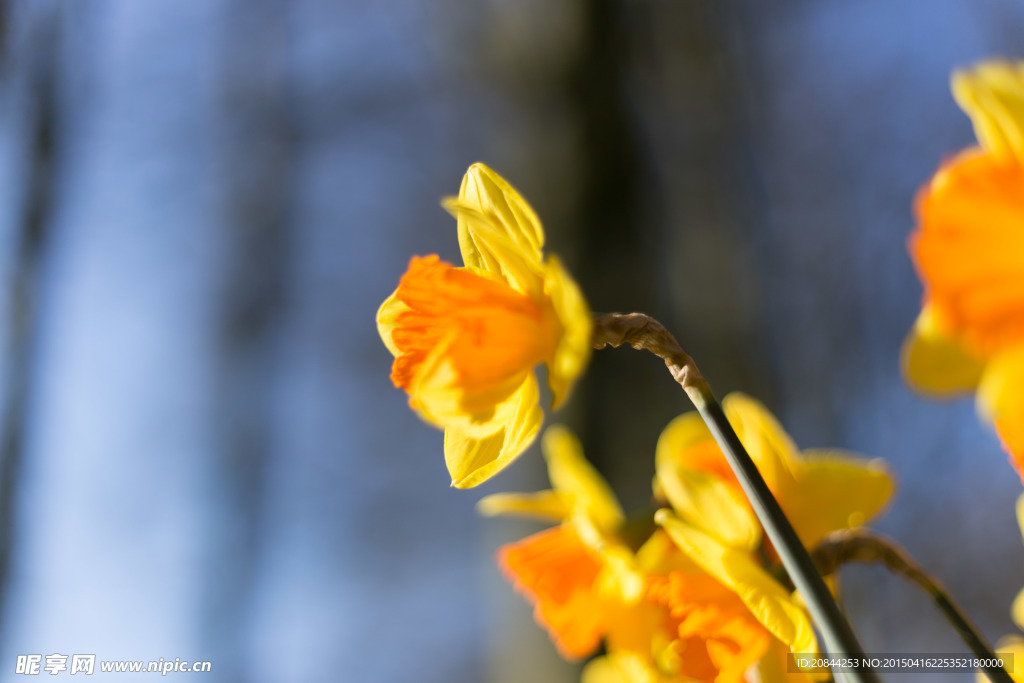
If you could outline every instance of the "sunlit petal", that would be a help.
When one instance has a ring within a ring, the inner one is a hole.
[[[613,529],[623,522],[623,513],[615,496],[608,484],[585,458],[579,441],[568,429],[559,425],[554,425],[546,430],[542,442],[542,450],[548,464],[549,478],[554,489],[573,501],[573,506],[596,524],[598,528],[605,531]]]
[[[593,660],[584,667],[582,674],[581,683],[667,683],[670,679],[663,677],[637,654],[626,651],[619,651]]]
[[[901,353],[901,364],[906,382],[916,390],[939,397],[946,397],[974,390],[981,376],[984,366],[984,360],[972,353],[951,335],[943,333],[938,324],[934,310],[931,306],[925,306],[918,317],[913,328],[905,340]]]
[[[505,425],[492,435],[477,439],[450,429],[446,430],[444,447],[445,458],[452,481],[452,487],[467,488],[478,485],[509,465],[513,460],[530,446],[540,429],[544,412],[539,408],[537,382],[531,374],[514,397],[513,410]]]
[[[713,453],[694,462],[693,457],[704,455],[700,453],[695,454],[695,447],[708,442],[713,442],[713,438],[704,421],[697,412],[687,412],[673,419],[660,435],[656,448],[655,462],[657,467],[670,463],[676,463],[689,469],[716,470],[721,471],[721,465],[728,466],[716,444]]]
[[[463,178],[458,201],[483,216],[490,224],[498,228],[509,241],[539,264],[541,260],[541,251],[544,245],[544,234],[540,221],[532,208],[520,194],[506,180],[482,163],[474,163],[467,171]],[[466,265],[485,269],[487,247],[482,248],[477,242],[477,224],[459,215],[458,231],[460,247]]]
[[[543,267],[541,262],[491,223],[488,219],[475,208],[466,204],[458,199],[450,198],[443,201],[443,206],[462,224],[470,226],[480,266],[471,265],[467,260],[467,266],[476,271],[481,272],[505,282],[518,291],[536,298],[540,296],[543,286]]]
[[[393,333],[397,325],[397,320],[400,315],[410,310],[406,304],[396,299],[397,290],[389,296],[382,304],[378,310],[376,319],[380,336],[385,345],[394,356],[400,355],[401,351],[396,345],[393,339]]]
[[[1011,616],[1014,622],[1020,629],[1024,630],[1024,589],[1016,595],[1011,607]],[[1024,662],[1023,658],[1020,662]]]
[[[700,470],[691,469],[669,462],[658,468],[658,479],[671,505],[680,517],[711,534],[727,545],[749,549],[755,549],[761,539],[761,527],[742,493],[715,474]]]
[[[1024,479],[1024,391],[1020,391],[1024,384],[1024,345],[994,357],[987,366],[979,386],[977,397],[979,412],[993,422],[1004,447],[1018,471]]]
[[[1024,662],[1024,637],[1016,635],[1002,637],[996,644],[995,654],[1000,655],[1006,654],[1012,656],[1013,660],[1013,670],[1009,672],[1013,680],[1017,683],[1024,683],[1024,667],[1019,663]],[[977,683],[987,683],[991,680],[984,672],[978,671],[975,675],[975,679]]]
[[[758,401],[742,393],[735,392],[726,396],[722,403],[724,412],[771,490],[776,491],[788,485],[792,478],[791,461],[797,451],[794,443],[771,413]]]
[[[795,652],[817,652],[817,642],[806,613],[775,580],[756,564],[748,552],[726,546],[713,537],[663,509],[659,511],[656,520],[662,525],[679,548],[686,553],[705,571],[726,587],[736,593],[751,612],[768,631],[788,645]]]
[[[555,257],[550,257],[544,267],[544,293],[551,303],[562,332],[553,357],[547,364],[548,383],[553,395],[552,407],[557,408],[567,399],[572,386],[585,369],[591,353],[591,339],[593,327],[591,312],[578,286]]]
[[[805,546],[813,547],[830,532],[865,524],[882,510],[891,497],[895,486],[893,478],[886,464],[880,460],[866,460],[838,450],[807,450],[802,453],[794,481],[795,490],[779,493],[780,504]]]
[[[533,518],[542,520],[560,522],[569,517],[572,511],[571,499],[561,493],[551,490],[547,490],[531,494],[519,493],[500,493],[487,496],[479,501],[476,506],[477,512],[485,516],[512,516]]]
[[[957,70],[952,74],[951,85],[953,95],[960,107],[970,116],[978,139],[982,146],[999,158],[1008,161],[1016,159],[1019,163],[1024,163],[1024,63],[996,60],[981,63],[968,70]]]

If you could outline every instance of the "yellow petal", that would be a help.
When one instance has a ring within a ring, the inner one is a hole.
[[[631,679],[625,677],[622,671],[612,662],[608,656],[596,657],[584,667],[581,678],[581,683],[634,683]]]
[[[998,656],[1011,655],[1013,660],[1013,666],[1011,670],[1007,665],[1008,672],[1016,683],[1024,683],[1024,665],[1020,664],[1024,661],[1024,638],[1017,635],[1005,636],[998,641],[995,648],[995,654]],[[977,671],[975,675],[975,679],[977,683],[988,683],[990,679],[983,671]]]
[[[884,461],[863,459],[841,451],[833,450],[809,450],[803,452],[801,462],[797,465],[793,489],[779,493],[780,504],[805,546],[813,547],[828,533],[865,524],[884,508],[894,489],[893,477]]]
[[[771,413],[758,401],[742,393],[735,392],[723,398],[722,405],[725,414],[771,490],[778,496],[778,492],[792,481],[792,461],[797,451],[795,445]]]
[[[781,645],[780,641],[772,639],[768,649],[756,666],[760,683],[789,683],[789,675],[787,671],[786,660],[787,649]]]
[[[581,683],[668,683],[671,679],[660,674],[657,669],[638,654],[628,651],[618,651],[594,659],[585,666],[582,673]]]
[[[994,356],[987,366],[978,387],[977,400],[978,409],[982,416],[993,422],[1006,450],[1019,473],[1024,480],[1024,393],[1020,389],[1024,384],[1024,344]]]
[[[1018,593],[1013,602],[1011,608],[1011,617],[1018,628],[1024,629],[1024,589]],[[1024,658],[1021,662],[1022,669],[1021,670],[1024,674]]]
[[[444,446],[446,464],[452,479],[452,486],[459,488],[468,488],[479,485],[507,466],[530,446],[539,431],[543,418],[543,413],[538,404],[539,394],[536,379],[531,374],[514,396],[514,409],[506,425],[490,436],[475,438],[451,429],[446,430]]]
[[[555,257],[550,257],[544,266],[544,294],[550,301],[563,330],[556,348],[553,360],[547,364],[548,383],[553,395],[552,407],[557,408],[566,400],[573,384],[585,369],[592,350],[591,341],[593,324],[590,310],[578,286]]]
[[[695,447],[713,438],[705,423],[697,412],[687,412],[673,419],[660,435],[657,443],[655,460],[656,468],[660,469],[663,465],[678,462],[688,467],[688,462],[682,458]]]
[[[970,70],[958,70],[952,74],[951,89],[958,104],[971,119],[978,139],[983,147],[1001,159],[1024,161],[1024,63],[997,60],[980,63]]]
[[[525,250],[476,208],[469,205],[459,199],[449,198],[442,202],[443,206],[458,219],[460,225],[469,226],[473,238],[475,259],[467,260],[466,265],[477,272],[485,273],[506,283],[518,291],[538,298],[542,292],[544,275],[541,261],[530,250]]]
[[[524,253],[529,254],[539,265],[544,242],[544,233],[537,215],[521,195],[497,173],[482,163],[474,163],[467,171],[463,179],[458,200],[484,217]],[[476,224],[462,216],[458,216],[458,234],[461,251],[466,265],[484,269],[487,258],[487,248],[477,244]]]
[[[691,573],[700,571],[696,564],[688,556],[681,552],[663,529],[657,528],[636,552],[634,562],[638,571],[648,575],[652,574],[665,575],[671,572]]]
[[[600,558],[602,565],[602,572],[595,584],[599,593],[623,604],[634,604],[643,598],[645,587],[644,577],[637,568],[633,553],[611,536],[600,533],[590,520],[580,514],[573,518],[572,524],[582,542],[595,552]]]
[[[1019,529],[1021,530],[1022,536],[1024,536],[1024,494],[1021,494],[1018,498],[1015,505],[1015,511]],[[1024,626],[1021,626],[1022,630],[1024,630]]]
[[[623,513],[611,489],[603,478],[584,458],[581,445],[571,431],[561,425],[554,425],[546,430],[542,442],[542,450],[548,464],[549,478],[554,489],[573,501],[573,507],[595,522],[602,532],[612,531],[623,522]]]
[[[678,629],[666,621],[664,607],[647,600],[642,600],[632,605],[610,600],[606,604],[608,623],[608,630],[605,636],[605,648],[611,658],[618,661],[620,656],[638,656],[645,666],[654,667],[659,653],[666,648],[677,638]]]
[[[982,415],[990,420],[1011,416],[1019,413],[1024,404],[1024,392],[1019,391],[1024,374],[1024,344],[994,357],[986,367],[978,387],[978,408]]]
[[[1024,590],[1022,590],[1015,598],[1012,604],[1011,611],[1011,615],[1014,622],[1020,629],[1024,630]],[[1024,535],[1024,493],[1017,498],[1015,509],[1019,529]],[[1024,673],[1024,658],[1021,661],[1021,672]]]
[[[571,504],[565,495],[552,490],[547,490],[531,494],[507,493],[492,494],[480,500],[477,504],[476,508],[479,513],[485,516],[515,516],[535,518],[543,520],[560,522],[566,519],[571,513]]]
[[[807,615],[783,588],[754,561],[748,551],[727,547],[710,535],[681,520],[665,508],[656,513],[656,521],[663,526],[679,548],[688,555],[706,572],[737,595],[760,623],[773,635],[788,645],[793,652],[808,653],[817,652],[817,643]]]
[[[654,683],[655,679],[645,672],[642,663],[633,655],[607,655],[594,659],[585,666],[582,672],[581,683]]]
[[[397,289],[382,304],[378,310],[376,318],[379,335],[386,346],[393,356],[398,356],[401,352],[395,344],[392,335],[397,323],[397,319],[400,314],[411,309],[404,303],[396,299]]]
[[[752,550],[760,543],[761,527],[742,494],[736,488],[712,473],[685,468],[675,463],[669,462],[658,468],[658,479],[670,503],[680,518],[711,534],[727,545]]]
[[[945,397],[974,390],[984,369],[984,361],[970,352],[954,339],[942,331],[933,308],[927,304],[919,315],[901,350],[901,365],[905,380],[915,390],[938,397]]]

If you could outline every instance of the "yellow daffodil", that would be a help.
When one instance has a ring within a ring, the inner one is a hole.
[[[888,469],[880,459],[867,460],[840,450],[810,449],[799,452],[789,436],[765,407],[749,396],[733,392],[722,401],[723,410],[804,545],[811,549],[830,532],[862,525],[882,510],[893,492],[894,484]],[[681,518],[732,546],[753,545],[761,536],[761,527],[749,512],[749,504],[728,463],[699,414],[692,412],[679,416],[668,425],[659,438],[656,456],[658,480]],[[715,501],[717,509],[703,498]]]
[[[660,510],[657,519],[679,550],[708,575],[737,596],[773,638],[765,643],[758,665],[762,681],[809,679],[804,673],[786,674],[784,659],[787,650],[797,653],[816,653],[817,643],[802,604],[767,573],[758,550],[764,540],[768,557],[775,555],[727,462],[699,414],[690,412],[673,420],[658,441],[656,489],[670,502],[674,511]],[[731,394],[722,402],[726,415],[804,544],[812,547],[832,531],[860,525],[878,513],[890,496],[894,485],[885,467],[878,461],[866,461],[838,451],[805,451],[799,454],[791,440],[761,403],[741,394]]]
[[[396,291],[381,305],[376,318],[381,338],[395,357],[391,375],[394,384],[408,392],[411,407],[425,420],[445,430],[444,456],[455,488],[477,486],[508,465],[534,441],[543,419],[534,367],[544,362],[555,408],[564,401],[590,356],[591,314],[577,286],[555,257],[543,258],[544,233],[536,214],[514,188],[484,164],[473,164],[465,174],[458,198],[447,199],[443,204],[457,219],[458,237],[464,268],[442,262],[437,255],[413,258]]]
[[[1024,475],[1024,393],[1017,389],[1024,384],[1024,62],[991,61],[953,75],[952,88],[955,99],[972,120],[980,146],[967,149],[944,164],[918,195],[916,207],[918,226],[910,241],[910,250],[924,288],[923,309],[905,343],[901,359],[907,383],[923,393],[942,398],[976,390],[978,411],[993,423],[1014,466]]]
[[[647,638],[651,670],[676,681],[713,681],[717,683],[739,683],[747,679],[747,673],[764,655],[778,631],[788,631],[784,635],[813,651],[813,635],[803,612],[774,580],[758,568],[755,575],[740,577],[738,582],[705,563],[676,539],[676,524],[683,524],[666,510],[660,510],[655,517],[661,526],[637,552],[637,565],[647,578],[647,602],[665,609],[660,629]],[[644,653],[634,634],[613,632],[608,637],[610,654],[621,663]],[[771,602],[776,596],[782,601]]]
[[[815,652],[814,636],[804,611],[769,574],[755,566],[751,572],[719,572],[695,560],[688,545],[684,551],[675,539],[680,521],[663,509],[657,516],[666,530],[656,530],[636,553],[634,566],[645,577],[645,598],[636,604],[609,608],[613,616],[605,636],[608,655],[593,660],[584,670],[583,683],[680,683],[687,681],[738,683],[748,680],[749,671],[772,651],[786,652],[789,646]],[[776,638],[781,632],[787,644]]]
[[[563,656],[570,659],[586,656],[596,650],[610,626],[614,603],[634,603],[642,596],[643,580],[634,568],[632,554],[616,535],[626,519],[609,486],[585,459],[578,441],[567,429],[554,425],[545,432],[542,447],[553,489],[535,494],[495,494],[481,500],[477,507],[482,514],[528,516],[560,523],[557,526],[500,548],[498,562],[506,576],[535,607],[535,618],[549,633]]]
[[[603,641],[609,653],[586,666],[584,683],[696,681],[739,683],[779,636],[790,646],[810,652],[815,651],[813,634],[802,608],[765,572],[749,558],[730,558],[729,572],[693,556],[691,546],[681,551],[674,537],[683,520],[661,519],[666,531],[656,529],[634,554],[621,538],[625,517],[607,484],[584,459],[578,443],[564,428],[551,428],[542,442],[553,489],[535,494],[498,494],[481,500],[480,509],[486,514],[519,514],[560,522],[557,526],[500,549],[498,562],[519,591],[535,606],[535,618],[547,629],[563,655],[572,659],[592,654]],[[729,518],[752,514],[745,508]]]

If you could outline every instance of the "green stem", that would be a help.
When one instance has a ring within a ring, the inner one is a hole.
[[[647,350],[662,358],[674,378],[686,392],[700,413],[730,464],[794,585],[800,592],[825,641],[825,648],[831,655],[863,660],[864,652],[851,628],[817,570],[809,554],[781,509],[757,468],[726,418],[720,405],[692,359],[686,354],[673,336],[657,321],[643,314],[612,314],[596,317],[592,343],[596,349],[627,344],[638,350]],[[876,683],[879,679],[872,669],[859,669],[842,673],[852,683]]]
[[[911,559],[907,553],[894,542],[879,534],[862,529],[854,529],[835,532],[826,537],[813,551],[812,558],[820,571],[827,575],[835,572],[843,564],[852,562],[881,564],[891,571],[915,583],[926,592],[977,658],[994,662],[999,659],[985,639],[956,604],[939,582]],[[1003,667],[982,667],[994,683],[1013,683],[1013,679]]]

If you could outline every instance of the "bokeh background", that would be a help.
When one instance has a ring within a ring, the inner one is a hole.
[[[490,561],[496,545],[538,529],[528,523],[477,519],[473,505],[485,492],[541,489],[547,479],[536,448],[482,490],[450,490],[438,432],[417,420],[388,379],[390,357],[376,335],[373,315],[415,253],[458,259],[454,222],[438,205],[472,161],[486,161],[525,193],[544,220],[551,248],[566,260],[596,310],[644,310],[673,328],[720,394],[741,389],[768,404],[802,447],[840,447],[889,460],[900,481],[899,495],[877,527],[899,540],[949,587],[991,640],[1013,631],[1008,605],[1024,581],[1024,552],[1012,509],[1021,485],[969,401],[934,404],[912,395],[899,379],[898,352],[922,294],[905,249],[915,192],[943,158],[973,142],[972,130],[947,93],[950,69],[991,55],[1022,56],[1024,7],[1010,0],[480,0],[80,0],[4,0],[0,16],[0,680],[13,680],[16,654],[93,653],[100,659],[212,660],[211,680],[230,682],[578,681],[578,665],[564,664]],[[629,506],[648,499],[656,436],[688,404],[656,358],[621,350],[599,353],[560,420],[570,424]],[[963,652],[963,647],[924,597],[879,569],[846,569],[847,609],[867,649],[877,652]]]

